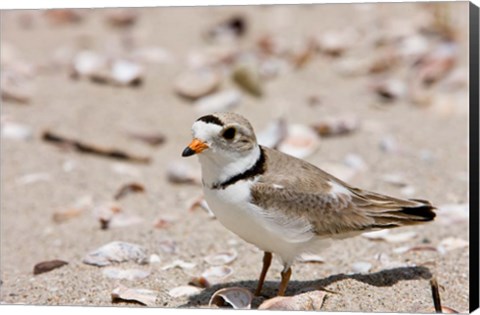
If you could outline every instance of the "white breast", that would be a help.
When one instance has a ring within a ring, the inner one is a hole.
[[[257,246],[264,251],[272,252],[280,256],[281,260],[285,263],[289,264],[293,262],[294,258],[306,250],[314,239],[312,234],[303,234],[301,235],[297,234],[299,222],[290,222],[290,225],[280,225],[274,220],[266,216],[264,211],[254,204],[250,203],[250,186],[254,182],[250,181],[240,181],[223,189],[211,189],[204,187],[205,198],[210,208],[214,213],[217,218],[225,227],[233,232],[246,241]]]

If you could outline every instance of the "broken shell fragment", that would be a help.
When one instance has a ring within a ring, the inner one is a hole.
[[[117,192],[114,197],[115,200],[118,200],[122,198],[131,193],[141,193],[145,192],[145,190],[144,186],[138,183],[133,182],[133,183],[126,184],[121,187]]]
[[[156,306],[156,300],[158,296],[158,292],[146,289],[136,288],[128,288],[122,285],[113,290],[111,294],[112,302],[136,302],[148,306]]]
[[[318,148],[319,144],[319,139],[316,133],[310,128],[306,126],[298,124],[288,125],[287,135],[285,139],[279,144],[278,149],[280,151],[298,158],[304,158],[310,155]]]
[[[201,69],[197,70],[192,70],[183,73],[178,76],[174,83],[174,88],[177,93],[182,96],[191,99],[197,99],[201,97],[211,93],[216,89],[217,89],[221,82],[221,77],[217,72],[210,69]]]
[[[377,80],[370,84],[370,90],[377,94],[382,100],[387,101],[393,101],[404,98],[407,94],[407,86],[404,82],[397,79],[380,79],[382,80]]]
[[[325,118],[318,122],[312,125],[312,127],[319,135],[324,136],[334,136],[348,134],[355,131],[359,128],[360,124],[359,120],[355,117],[351,116],[340,116],[336,117],[329,117]]]
[[[107,67],[107,58],[93,51],[89,50],[81,51],[75,55],[72,66],[73,67],[72,71],[72,75],[75,77],[79,76],[82,77],[88,77],[98,73],[103,69]]]
[[[28,140],[32,139],[33,135],[32,129],[29,127],[25,125],[11,121],[2,119],[1,124],[1,137],[6,139],[23,140]]]
[[[221,282],[228,277],[233,274],[233,270],[231,267],[223,266],[214,266],[216,267],[211,267],[206,270],[202,273],[202,277],[203,277],[211,284],[215,284]]]
[[[103,246],[98,249],[87,254],[83,260],[85,264],[100,266],[100,267],[122,262],[131,261],[135,262],[139,264],[143,264],[148,263],[148,258],[146,250],[142,247],[135,244],[117,241],[114,241]]]
[[[195,110],[199,113],[222,112],[231,110],[237,106],[238,106],[241,101],[241,95],[238,91],[234,90],[227,90],[203,97],[197,100],[193,105]]]
[[[208,264],[216,266],[219,265],[227,265],[231,263],[236,259],[238,254],[235,250],[231,250],[231,251],[214,254],[206,256],[204,259]]]
[[[68,264],[68,262],[61,260],[50,260],[52,261],[47,261],[39,263],[34,266],[33,274],[36,275],[50,271],[61,267]]]
[[[217,291],[213,294],[209,302],[209,307],[214,305],[222,307],[223,306],[229,305],[235,309],[251,309],[251,303],[253,299],[253,295],[248,289],[240,287],[231,287],[229,288],[224,288]]]
[[[258,309],[263,310],[280,310],[301,311],[316,310],[320,310],[323,304],[324,299],[326,295],[325,291],[316,290],[289,297],[278,296],[265,301],[260,305]]]
[[[258,69],[254,65],[248,64],[243,64],[236,67],[233,71],[232,76],[232,80],[241,88],[246,92],[256,97],[261,97],[263,94],[263,90],[260,75]]]
[[[171,183],[180,184],[201,184],[201,174],[199,170],[194,168],[186,162],[180,160],[176,160],[168,164],[166,172],[167,174],[167,178]]]
[[[217,25],[207,32],[208,36],[212,39],[219,42],[227,42],[232,41],[245,34],[247,26],[246,20],[243,16],[237,15],[233,16]]]
[[[66,209],[65,210],[61,210],[54,212],[53,217],[53,221],[57,223],[61,223],[69,220],[80,215],[85,211],[91,208],[93,204],[92,196],[86,195],[76,200],[74,204]]]
[[[144,71],[142,66],[134,62],[128,60],[120,59],[114,61],[111,67],[111,79],[114,84],[125,86],[136,86],[140,85],[143,81]]]
[[[180,286],[169,290],[168,294],[172,297],[176,298],[184,296],[192,296],[197,294],[202,291],[202,289],[198,287],[187,285],[189,286]]]
[[[352,271],[355,273],[359,273],[361,274],[368,273],[372,267],[372,264],[367,262],[356,262],[352,264]]]
[[[113,279],[124,279],[132,281],[147,278],[150,274],[150,272],[148,271],[137,269],[123,269],[112,267],[103,270],[102,273],[105,277]]]
[[[325,261],[326,260],[322,257],[318,255],[312,254],[304,253],[297,259],[299,262],[306,263],[324,263]]]
[[[167,270],[175,268],[186,269],[191,269],[195,267],[197,265],[194,263],[188,262],[181,260],[175,260],[172,262],[162,267],[162,270]]]

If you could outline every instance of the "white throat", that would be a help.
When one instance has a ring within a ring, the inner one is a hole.
[[[204,185],[210,187],[214,184],[218,184],[224,182],[232,177],[243,173],[255,165],[260,156],[260,149],[257,144],[253,149],[249,151],[244,155],[239,155],[236,151],[229,154],[218,154],[218,152],[212,152],[208,150],[198,155],[200,161],[202,172],[202,177]]]

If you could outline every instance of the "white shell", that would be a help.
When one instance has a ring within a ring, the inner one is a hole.
[[[132,261],[140,264],[144,264],[148,262],[148,258],[146,250],[142,247],[135,244],[117,241],[114,241],[103,246],[96,250],[89,253],[83,260],[84,263],[92,265],[101,266],[106,266],[115,263],[130,261]]]
[[[180,286],[172,289],[168,292],[170,296],[176,298],[184,296],[192,296],[202,291],[202,289],[197,287],[188,285],[189,286]]]
[[[195,267],[197,265],[194,263],[192,263],[181,260],[175,260],[172,262],[162,267],[162,270],[168,270],[174,268],[187,269],[191,269]]]
[[[199,99],[193,104],[194,108],[197,113],[204,114],[214,112],[222,112],[231,110],[239,105],[242,99],[241,95],[238,91],[234,90],[226,90],[214,94],[203,97]]]
[[[99,71],[107,66],[107,61],[105,57],[93,51],[85,50],[80,52],[74,57],[73,64],[73,69],[75,73],[81,76],[90,76],[99,72]]]
[[[316,133],[310,128],[306,126],[297,124],[288,125],[288,129],[286,138],[282,141],[278,147],[278,150],[282,152],[293,156],[299,158],[304,158],[310,155],[318,148],[319,144],[319,139]]]
[[[128,301],[134,301],[138,302],[147,306],[156,306],[156,300],[158,296],[158,292],[146,289],[136,288],[128,288],[122,285],[112,290],[111,296],[113,301],[119,300]]]
[[[404,242],[412,239],[417,236],[417,233],[412,231],[403,232],[401,233],[391,234],[389,230],[384,229],[384,230],[370,232],[364,233],[362,235],[363,237],[374,240],[382,240],[386,241],[390,243],[395,243]]]
[[[248,289],[239,287],[231,287],[229,288],[224,288],[217,291],[213,294],[209,302],[210,307],[213,305],[221,306],[226,303],[227,303],[235,309],[251,309],[251,303],[253,299],[253,295]]]
[[[1,134],[2,138],[6,139],[21,140],[29,140],[32,138],[33,134],[32,129],[29,127],[25,125],[9,121],[3,121],[2,119],[1,128]]]
[[[233,269],[229,267],[225,266],[214,266],[216,267],[211,267],[204,271],[201,276],[202,277],[206,280],[209,285],[220,283],[232,274],[233,274]]]
[[[112,267],[103,270],[102,273],[105,277],[113,279],[124,279],[132,281],[142,279],[148,277],[151,273],[148,271],[137,269],[123,269]]]
[[[352,271],[355,273],[368,273],[372,267],[372,264],[367,262],[356,262],[352,264]]]
[[[136,81],[143,79],[144,74],[143,69],[140,65],[134,62],[126,60],[121,59],[114,61],[112,66],[111,71],[112,80],[116,83],[122,85],[128,85],[133,83]]]
[[[316,310],[320,310],[323,304],[324,299],[326,295],[325,291],[316,290],[289,297],[278,296],[265,301],[260,305],[258,309],[263,310],[282,310],[299,311]]]
[[[318,255],[305,253],[301,255],[297,259],[297,261],[304,263],[324,263],[325,261],[326,260],[322,257]]]
[[[230,250],[232,251],[225,252],[209,255],[204,258],[205,261],[211,265],[226,265],[231,263],[236,259],[238,254],[235,250]]]

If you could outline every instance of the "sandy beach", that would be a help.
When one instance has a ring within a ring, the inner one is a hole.
[[[112,301],[111,292],[120,285],[156,291],[154,307],[207,307],[212,294],[220,288],[238,286],[254,291],[260,271],[263,253],[226,229],[203,209],[189,210],[193,202],[203,194],[199,183],[172,183],[167,176],[173,162],[184,163],[192,168],[193,178],[199,171],[198,158],[182,159],[181,152],[191,139],[190,126],[202,114],[194,108],[194,101],[179,96],[175,89],[175,79],[192,65],[204,62],[203,56],[221,56],[220,44],[205,39],[205,33],[219,23],[239,14],[247,25],[243,35],[226,43],[237,51],[258,51],[258,43],[262,36],[280,36],[287,49],[298,46],[301,55],[304,43],[330,31],[347,30],[356,32],[339,43],[340,57],[316,50],[297,69],[272,68],[279,73],[267,79],[262,77],[262,97],[255,97],[240,88],[225,69],[216,91],[233,90],[240,92],[241,100],[232,110],[248,118],[258,134],[282,114],[288,124],[313,125],[326,117],[354,116],[359,127],[346,135],[318,136],[318,147],[304,159],[357,187],[397,197],[429,200],[438,208],[435,223],[391,230],[389,235],[403,235],[405,240],[374,240],[361,236],[340,241],[321,253],[322,263],[296,262],[287,292],[291,296],[306,291],[327,289],[320,311],[432,312],[433,304],[429,280],[434,276],[438,280],[443,305],[467,313],[469,296],[468,155],[468,37],[467,3],[448,3],[449,19],[455,21],[454,65],[427,88],[421,87],[421,100],[411,97],[410,72],[416,66],[401,59],[392,68],[366,71],[354,62],[376,57],[372,39],[414,36],[428,38],[424,54],[434,52],[439,38],[418,30],[431,25],[432,8],[418,4],[328,5],[137,9],[133,25],[111,26],[107,19],[112,10],[82,10],[77,22],[46,15],[39,11],[1,11],[2,69],[22,69],[33,88],[26,103],[13,99],[2,99],[1,180],[1,304],[130,306],[145,307],[135,303]],[[150,57],[142,59],[142,85],[128,86],[95,82],[85,77],[72,78],[71,63],[77,51],[88,50],[111,56],[125,57],[141,47],[152,48]],[[106,268],[86,264],[82,261],[87,254],[114,240],[136,244],[146,249],[149,264],[125,262],[112,265],[123,270],[138,269],[146,272],[146,277],[134,280],[110,278],[103,273]],[[204,258],[209,255],[233,250],[239,255],[228,265],[231,275],[190,296],[171,296],[172,288],[184,286],[211,266]],[[83,153],[56,145],[41,138],[46,130],[68,138],[149,158],[149,163],[140,163]],[[144,192],[130,193],[115,202],[128,223],[101,229],[97,208],[112,202],[119,188],[131,182],[143,186]],[[282,266],[274,259],[262,296],[253,298],[252,308],[256,308],[267,298],[275,296]],[[382,83],[389,78],[400,80],[403,86],[386,96],[371,86],[375,77]],[[66,261],[66,266],[34,276],[36,263],[55,259]],[[155,147],[128,135],[133,132],[143,134],[161,134],[165,141]],[[14,121],[27,129],[28,136],[6,135],[3,127]],[[77,213],[59,223],[54,220],[55,213],[81,207]],[[413,44],[401,53],[412,54],[422,50]],[[178,260],[191,264],[187,267],[167,267]]]

